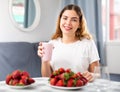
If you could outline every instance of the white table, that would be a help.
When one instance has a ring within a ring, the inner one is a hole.
[[[21,88],[15,88],[17,89],[13,88],[12,88],[6,85],[5,82],[6,81],[1,81],[0,84],[0,92],[96,92],[96,89],[95,91],[93,83],[87,83],[89,84],[84,87],[76,90],[69,90],[61,89],[53,88],[48,85],[48,78],[44,78],[40,77],[38,78],[34,78],[36,82],[34,84],[27,88],[19,89]],[[120,82],[111,81],[111,85],[110,90],[106,91],[101,91],[104,92],[120,92]]]

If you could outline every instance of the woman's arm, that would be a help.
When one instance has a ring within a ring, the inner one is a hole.
[[[100,66],[99,61],[96,61],[92,63],[89,65],[88,71],[85,71],[83,74],[84,77],[90,82],[92,82],[94,79],[94,74],[93,76],[95,66],[99,66],[99,64]]]
[[[100,66],[99,61],[96,61],[92,63],[89,65],[88,71],[93,73],[94,71],[95,66],[99,66],[99,64]]]
[[[52,71],[52,69],[50,65],[50,61],[44,61],[42,60],[43,54],[44,53],[43,50],[44,49],[42,45],[42,42],[40,42],[38,47],[38,51],[37,52],[39,57],[41,57],[41,71],[42,77],[49,77]]]
[[[50,67],[50,62],[48,61],[46,62],[42,62],[41,69],[42,78],[43,77],[50,77],[50,76],[52,72],[51,65]]]

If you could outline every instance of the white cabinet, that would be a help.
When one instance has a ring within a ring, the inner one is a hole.
[[[107,42],[106,45],[106,58],[109,70],[110,73],[116,74],[120,74],[120,42]]]

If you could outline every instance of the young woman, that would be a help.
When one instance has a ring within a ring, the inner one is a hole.
[[[47,62],[42,61],[41,72],[43,77],[49,77],[52,72],[57,69],[61,67],[66,68],[64,69],[69,68],[73,71],[75,72],[79,72],[83,73],[84,77],[86,77],[89,81],[93,81],[93,75],[92,75],[95,66],[99,66],[99,57],[97,49],[95,44],[91,36],[88,32],[88,31],[85,18],[82,11],[79,6],[72,4],[65,6],[61,12],[58,18],[56,31],[53,35],[51,40],[49,42],[53,44],[54,48],[53,49],[52,57],[51,61],[47,61]],[[44,52],[41,50],[44,49],[41,41],[38,47],[38,56],[42,57]]]

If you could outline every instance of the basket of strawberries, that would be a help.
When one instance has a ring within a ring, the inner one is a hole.
[[[59,68],[59,69],[54,71],[51,75],[49,79],[49,82],[50,86],[51,86],[55,88],[70,89],[75,89],[82,88],[84,86],[88,83],[88,80],[79,72],[76,73],[74,72],[70,69]]]

